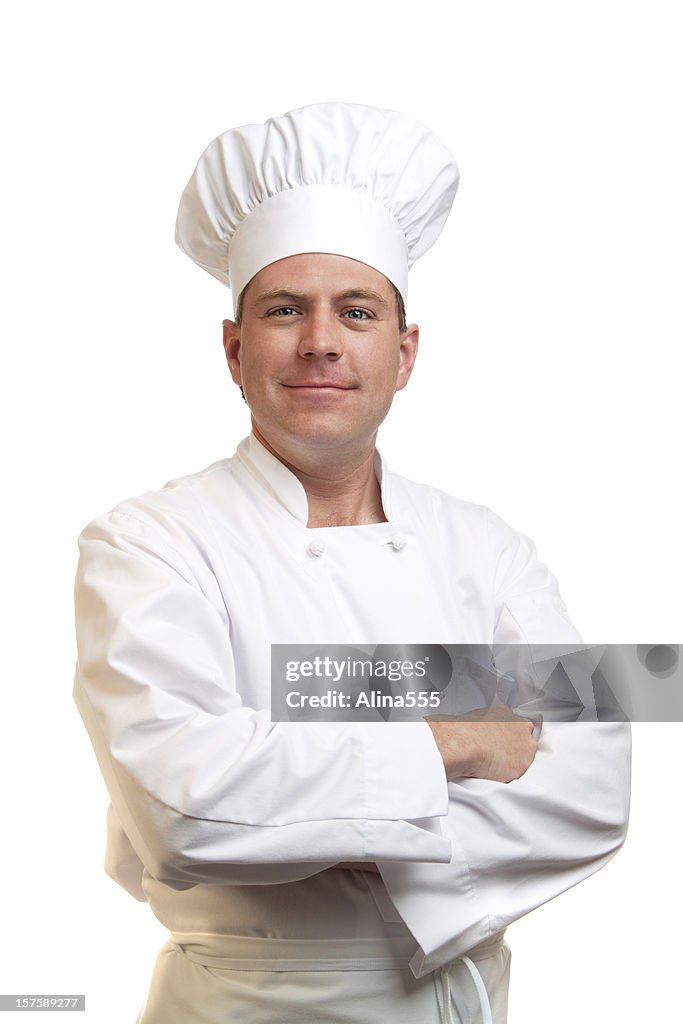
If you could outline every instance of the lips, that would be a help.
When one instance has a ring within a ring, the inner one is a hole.
[[[354,389],[354,385],[346,384],[335,381],[304,381],[306,382],[287,383],[283,383],[283,386],[294,389],[325,389],[348,390]]]

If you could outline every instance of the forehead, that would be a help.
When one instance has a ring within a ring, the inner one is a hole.
[[[388,302],[393,300],[394,288],[382,273],[364,263],[347,257],[324,253],[306,253],[287,257],[266,266],[253,277],[242,293],[242,298],[257,302],[259,294],[275,290],[290,291],[297,294],[333,296],[355,290],[374,291]]]

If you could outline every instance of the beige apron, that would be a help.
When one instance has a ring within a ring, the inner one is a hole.
[[[173,933],[159,955],[146,1002],[136,1024],[387,1024],[506,1024],[510,955],[503,932],[429,975],[417,980],[407,965],[415,951],[414,941],[404,938],[325,941],[223,936],[194,933]]]

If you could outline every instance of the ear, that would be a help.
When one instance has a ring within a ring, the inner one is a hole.
[[[419,336],[419,327],[415,324],[411,324],[407,328],[401,335],[399,354],[399,367],[396,386],[396,391],[402,390],[407,384],[413,369],[418,350]]]
[[[233,321],[227,319],[223,321],[223,345],[227,361],[233,381],[238,385],[242,385],[241,374],[241,368],[239,355],[240,349],[240,330]]]

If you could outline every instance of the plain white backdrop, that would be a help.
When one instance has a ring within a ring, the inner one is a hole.
[[[414,378],[397,400],[380,440],[394,469],[490,507],[534,540],[556,576],[577,626],[590,642],[682,641],[680,585],[681,371],[681,36],[674,2],[433,2],[260,3],[194,2],[15,2],[4,6],[0,63],[5,109],[2,131],[2,319],[4,712],[0,721],[2,795],[0,992],[86,992],[88,1011],[65,1018],[95,1024],[133,1024],[164,930],[101,871],[107,795],[70,696],[74,659],[72,592],[77,536],[84,523],[122,499],[229,455],[249,427],[245,409],[223,363],[220,325],[231,310],[229,293],[185,258],[172,242],[176,203],[201,151],[218,132],[312,102],[339,99],[406,110],[438,132],[456,155],[463,181],[444,236],[413,271],[408,313],[422,328],[422,347]],[[590,1024],[670,1019],[680,969],[680,753],[683,725],[636,725],[632,826],[626,847],[607,870],[509,930],[514,959],[510,1024]]]

